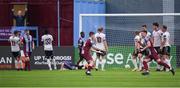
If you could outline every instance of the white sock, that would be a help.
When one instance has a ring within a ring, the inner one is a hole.
[[[167,63],[170,67],[171,69],[171,63],[169,59],[166,59],[166,65]]]
[[[136,69],[138,68],[137,64],[136,59],[132,59],[133,64]]]
[[[19,60],[20,68],[23,69],[23,64],[22,60]]]
[[[52,71],[50,59],[47,59],[47,63],[50,71],[51,69]]]
[[[15,68],[18,69],[18,62],[19,61],[15,60]]]
[[[96,61],[96,69],[98,69],[99,65],[99,58],[97,58]]]
[[[139,70],[142,70],[143,64],[143,62],[142,57],[139,62]]]
[[[104,68],[106,60],[104,59],[102,59],[101,68],[102,72],[104,69]]]
[[[57,68],[55,59],[53,59],[54,68],[56,71]]]
[[[157,69],[161,70],[159,69],[161,69],[161,65],[157,64]]]

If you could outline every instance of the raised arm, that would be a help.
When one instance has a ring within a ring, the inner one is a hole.
[[[16,15],[14,14],[15,10],[13,9],[11,9],[12,13],[12,17],[15,18],[16,18]]]
[[[26,7],[25,9],[25,13],[24,18],[28,17],[27,16],[27,13],[28,9]]]

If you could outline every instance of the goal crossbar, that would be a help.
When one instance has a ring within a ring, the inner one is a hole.
[[[124,13],[120,14],[79,14],[79,32],[83,31],[82,30],[82,21],[83,17],[87,17],[91,16],[95,17],[99,16],[103,17],[102,16],[108,17],[113,16],[122,16],[120,17],[127,16],[125,17],[129,16],[127,17],[138,16],[180,16],[180,13]]]

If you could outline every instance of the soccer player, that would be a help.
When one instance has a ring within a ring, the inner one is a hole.
[[[90,51],[93,51],[101,53],[102,51],[102,53],[106,51],[99,49],[94,46],[95,42],[96,41],[94,32],[90,32],[89,35],[89,39],[87,39],[83,47],[82,52],[81,52],[83,56],[87,62],[88,64],[86,72],[86,75],[91,75],[91,69],[93,69],[94,63],[92,56]]]
[[[151,37],[151,33],[148,31],[147,27],[147,25],[142,25],[142,30],[143,30],[147,31],[147,37]]]
[[[80,33],[80,39],[79,37],[78,44],[79,54],[79,58],[80,58],[77,63],[77,66],[79,66],[79,63],[84,59],[81,53],[82,52],[82,48],[84,44],[84,41],[85,33],[83,32]]]
[[[20,58],[20,41],[19,32],[18,31],[14,31],[13,35],[11,36],[10,36],[9,40],[11,44],[11,50],[12,54],[15,59],[15,67],[17,70],[21,70],[23,68],[22,64],[22,60]]]
[[[99,28],[98,29],[96,35],[95,33],[96,42],[95,46],[98,48],[107,52],[108,50],[108,46],[106,41],[106,37],[104,33],[103,32],[103,28],[101,27]],[[96,62],[96,69],[97,71],[100,63],[101,65],[101,70],[104,71],[106,70],[104,70],[105,62],[106,62],[105,57],[106,53],[96,53],[97,57]]]
[[[170,70],[174,76],[175,74],[175,73],[174,69],[169,66],[169,65],[165,63],[159,58],[158,54],[153,46],[151,38],[146,38],[147,34],[147,31],[143,31],[141,32],[142,34],[142,38],[146,41],[146,45],[143,49],[139,50],[142,52],[147,49],[149,50],[149,55],[146,55],[146,56],[143,62],[144,68],[143,66],[144,72],[143,71],[142,75],[149,75],[148,63],[147,65],[147,63],[153,60],[155,61],[160,65],[164,66],[166,68],[170,69]]]
[[[162,32],[159,28],[159,24],[156,22],[154,23],[153,24],[153,30],[152,37],[153,45],[159,56],[161,56],[161,52],[160,48],[161,44],[161,38]],[[160,65],[157,65],[157,67],[156,71],[160,71],[161,67]]]
[[[47,60],[47,65],[48,63],[49,70],[52,70],[51,65],[51,61],[50,61],[51,59],[54,65],[54,69],[56,70],[57,69],[56,64],[56,62],[54,58],[53,57],[53,44],[52,46],[53,39],[52,35],[49,34],[48,30],[45,30],[44,34],[41,39],[41,41],[42,41],[44,46],[45,56]]]
[[[137,32],[136,30],[135,35],[134,41],[135,47],[134,51],[132,55],[132,60],[134,67],[135,68],[131,71],[137,71],[138,69],[136,58],[138,57],[139,59],[143,58],[142,57],[141,53],[137,52],[140,50],[140,46],[139,42],[141,42],[141,38],[138,31]],[[139,70],[141,70],[142,66],[139,65]],[[140,59],[140,64],[141,64],[141,60]]]
[[[24,49],[23,50],[26,58],[25,63],[25,70],[30,70],[28,71],[32,70],[30,68],[30,58],[32,51],[34,48],[34,43],[33,38],[30,34],[29,30],[25,30],[25,33],[23,37],[23,42],[24,48],[23,46]]]
[[[163,57],[162,55],[164,61],[170,66],[171,66],[170,59],[170,45],[171,47],[170,42],[170,34],[167,30],[167,26],[163,25],[162,29],[161,29],[163,33],[161,39],[162,37],[161,41],[161,45],[160,50],[161,48],[162,53]],[[167,69],[167,71],[168,71],[168,70]]]

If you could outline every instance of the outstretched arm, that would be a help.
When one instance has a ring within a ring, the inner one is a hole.
[[[107,41],[104,41],[105,50],[108,51],[108,46]]]
[[[27,16],[27,13],[28,9],[26,7],[25,9],[25,13],[24,18],[28,17]]]
[[[147,49],[147,48],[151,47],[151,45],[150,41],[148,41],[146,46],[142,49],[140,50],[143,51]]]

